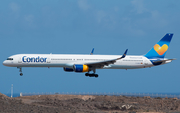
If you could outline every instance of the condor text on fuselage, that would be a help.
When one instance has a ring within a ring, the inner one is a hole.
[[[43,57],[40,58],[39,56],[35,58],[33,57],[31,57],[23,56],[22,59],[23,62],[46,62],[47,58],[43,58]]]

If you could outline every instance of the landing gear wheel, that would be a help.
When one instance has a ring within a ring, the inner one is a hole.
[[[98,76],[98,74],[95,74],[96,79]]]
[[[87,74],[86,72],[85,76],[89,76],[88,72]]]
[[[85,73],[85,76],[94,77],[96,77],[97,79],[98,75],[99,74],[95,74],[93,73],[94,74]]]
[[[20,73],[20,76],[24,75],[22,74],[24,73]]]

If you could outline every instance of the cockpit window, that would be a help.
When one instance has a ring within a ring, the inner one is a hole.
[[[7,58],[7,60],[13,60],[13,58]]]

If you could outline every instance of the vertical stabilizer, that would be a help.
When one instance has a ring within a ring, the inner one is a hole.
[[[172,38],[173,34],[169,33],[170,34],[166,34],[158,43],[154,45],[152,49],[145,55],[145,57],[150,58],[164,58],[165,55],[168,49],[170,42]]]

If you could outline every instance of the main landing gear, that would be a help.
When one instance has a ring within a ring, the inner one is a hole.
[[[20,74],[21,77],[23,75],[22,70],[22,68],[21,67],[17,67],[21,70],[19,70]]]
[[[98,75],[99,74],[92,73],[94,74],[86,73],[85,76],[94,77],[96,77],[97,79]]]

